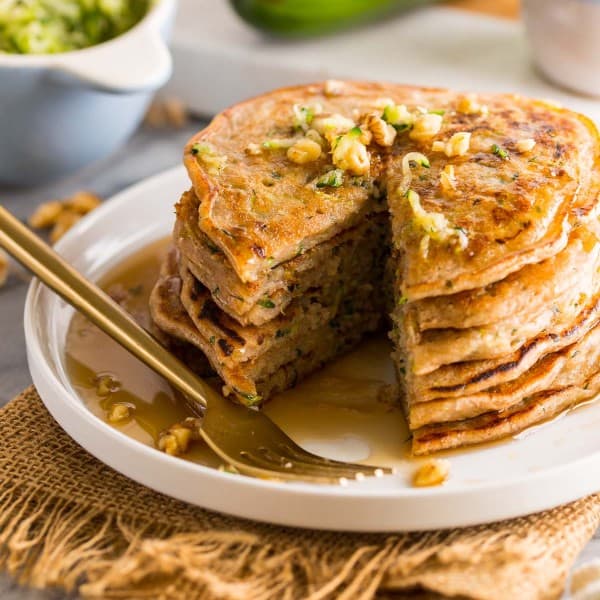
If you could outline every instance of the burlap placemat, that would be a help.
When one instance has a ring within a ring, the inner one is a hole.
[[[249,599],[296,598],[327,599],[332,598],[365,599],[393,594],[392,598],[425,597],[416,590],[426,590],[428,599],[439,595],[487,600],[528,599],[552,599],[560,597],[569,568],[600,522],[600,496],[594,496],[542,514],[487,526],[417,534],[361,535],[298,530],[259,524],[204,511],[146,489],[104,466],[71,440],[46,411],[34,389],[28,389],[0,412],[0,566],[24,585],[65,588],[86,598],[169,599],[224,598]]]

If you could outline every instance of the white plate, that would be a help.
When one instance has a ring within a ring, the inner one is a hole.
[[[24,315],[29,364],[33,379],[49,411],[70,436],[100,460],[125,475],[153,489],[205,508],[242,517],[280,524],[325,529],[364,531],[414,530],[462,526],[519,516],[555,506],[600,490],[600,404],[587,405],[520,439],[461,452],[451,458],[451,478],[442,488],[411,489],[406,468],[402,474],[350,484],[346,487],[261,481],[227,473],[168,456],[126,436],[92,414],[77,395],[67,378],[64,361],[65,336],[73,310],[35,281],[29,292]],[[189,185],[183,168],[178,168],[152,178],[127,190],[95,211],[62,239],[57,249],[78,269],[94,280],[126,256],[171,232],[174,199]],[[333,440],[322,449],[337,454],[348,451]]]

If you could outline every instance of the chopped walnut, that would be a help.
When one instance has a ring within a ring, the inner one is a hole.
[[[373,135],[371,131],[365,127],[361,127],[357,128],[360,130],[360,135],[358,136],[358,140],[367,147],[371,143],[373,139]]]
[[[329,97],[334,96],[339,96],[343,94],[345,88],[345,84],[341,81],[335,80],[326,80],[324,87],[324,94]]]
[[[180,429],[172,428],[169,433],[160,436],[158,443],[158,448],[168,454],[173,456],[177,456],[185,453],[188,449],[191,433],[189,429],[180,428]]]
[[[131,418],[131,407],[126,404],[117,403],[112,405],[108,414],[108,421],[114,424],[123,423]]]
[[[381,110],[385,109],[388,106],[395,105],[394,100],[388,97],[380,97],[375,100],[374,105],[375,108]]]
[[[94,193],[87,191],[78,191],[73,196],[60,200],[54,200],[40,204],[28,220],[29,225],[33,228],[38,229],[45,229],[52,228],[50,235],[50,240],[54,243],[58,241],[80,218],[95,209],[101,203],[101,199]]]
[[[446,145],[445,154],[450,157],[455,156],[464,156],[469,151],[470,145],[471,133],[467,132],[460,132],[454,134],[449,140]]]
[[[289,160],[297,164],[304,164],[315,161],[320,157],[322,150],[320,144],[308,138],[302,138],[287,150],[287,156]]]
[[[63,201],[55,200],[40,204],[28,220],[28,224],[33,228],[38,229],[42,229],[50,227],[54,225],[58,217],[63,210]]]
[[[320,134],[316,129],[310,129],[306,132],[305,137],[308,139],[313,141],[317,143],[322,147],[326,146],[326,141]]]
[[[315,115],[322,113],[322,106],[317,103],[313,104],[307,105],[294,104],[292,108],[294,130],[306,132],[310,127]]]
[[[435,141],[432,146],[432,151],[437,152],[444,152],[448,157],[463,156],[467,154],[470,148],[471,136],[471,132],[458,132],[453,134],[447,142],[439,141]]]
[[[188,123],[188,113],[185,105],[179,98],[167,98],[164,103],[164,108],[168,124],[179,129],[183,128]]]
[[[82,215],[86,215],[87,214],[96,208],[101,204],[101,198],[92,192],[86,191],[80,191],[64,201],[64,207],[70,209],[73,211]]]
[[[253,156],[260,155],[262,152],[262,147],[258,144],[254,143],[250,143],[245,147],[245,152],[249,155]]]
[[[94,380],[94,383],[96,387],[96,393],[100,396],[105,397],[119,390],[121,386],[121,384],[116,378],[109,374],[98,375]]]
[[[152,128],[159,128],[164,127],[166,119],[162,104],[157,101],[153,101],[148,108],[146,113],[144,117],[144,124]]]
[[[369,130],[372,133],[374,141],[381,146],[386,147],[391,146],[393,143],[397,133],[395,128],[381,118],[379,114],[375,113],[369,113],[365,118],[365,128]]]
[[[50,242],[55,243],[81,219],[82,215],[72,210],[63,210],[58,217],[56,222],[50,233]]]
[[[413,486],[418,487],[424,487],[437,486],[443,484],[448,478],[450,469],[450,465],[448,461],[439,459],[432,459],[420,466],[414,474],[413,479]]]
[[[412,129],[409,134],[410,138],[416,141],[424,141],[436,135],[441,129],[443,117],[441,115],[433,113],[426,113],[428,114],[423,114],[417,117],[415,121]]]
[[[356,126],[353,120],[336,113],[331,115],[320,115],[315,117],[312,122],[312,126],[316,131],[327,139],[330,143],[334,142],[336,137],[347,132]]]
[[[359,128],[354,128],[346,134],[337,139],[332,149],[332,159],[335,166],[345,171],[349,171],[355,175],[364,175],[369,172],[370,164],[370,158],[365,144],[361,142],[362,132]]]
[[[179,423],[174,424],[166,430],[160,433],[157,444],[160,450],[172,456],[178,456],[184,454],[188,451],[191,442],[201,439],[199,431],[201,426],[201,419],[190,417]]]
[[[489,113],[488,107],[479,103],[474,95],[466,95],[461,98],[458,103],[457,110],[460,113],[471,115],[477,114],[486,115]]]
[[[444,193],[448,193],[456,189],[456,181],[455,170],[453,165],[446,165],[440,174],[440,187]]]
[[[536,143],[535,139],[529,138],[519,140],[516,144],[516,148],[519,153],[526,153],[531,151],[535,147]]]

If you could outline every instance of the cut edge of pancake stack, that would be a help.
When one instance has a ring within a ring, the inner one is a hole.
[[[597,208],[598,137],[594,125],[579,115],[542,102],[511,96],[477,96],[388,84],[331,82],[279,90],[229,109],[187,144],[185,159],[192,185],[177,204],[174,246],[151,298],[151,313],[162,333],[200,349],[225,384],[224,390],[248,405],[262,403],[357,344],[367,333],[390,328],[402,402],[413,436],[413,453],[422,454],[488,441],[515,434],[594,397],[600,390],[600,253]]]

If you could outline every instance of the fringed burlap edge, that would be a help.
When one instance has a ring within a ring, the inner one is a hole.
[[[13,458],[29,465],[29,471],[6,463],[6,452],[0,454],[0,566],[22,584],[40,588],[59,587],[90,599],[250,599],[295,598],[367,600],[383,590],[426,589],[446,596],[490,600],[542,600],[559,598],[571,564],[600,522],[600,497],[594,496],[545,513],[501,523],[450,531],[386,535],[358,535],[296,530],[252,523],[202,511],[149,491],[125,479],[87,454],[55,426],[31,390],[26,401],[29,410],[35,409],[31,424],[21,422],[20,434],[3,436]],[[36,473],[37,461],[47,460],[42,449],[50,438],[53,452],[63,447],[66,455],[78,461],[76,472],[89,474],[101,498],[106,493],[131,499],[121,510],[105,509],[89,496],[89,482],[81,482],[87,496],[78,493],[73,471],[47,463],[49,480],[24,480],[24,472]],[[8,433],[7,424],[20,410],[4,409],[0,421],[0,435]],[[185,513],[186,526],[176,525],[164,515],[171,509]],[[42,442],[42,446],[23,440],[23,430]],[[143,508],[135,504],[144,490]],[[38,455],[26,454],[37,445]]]

